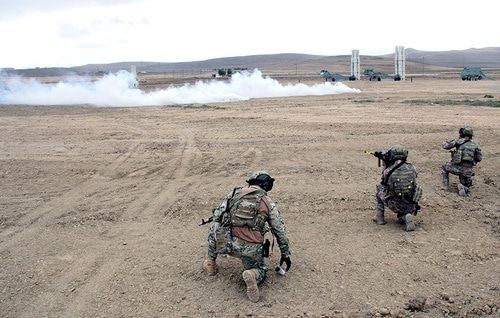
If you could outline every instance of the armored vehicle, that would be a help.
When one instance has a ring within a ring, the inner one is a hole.
[[[363,75],[367,76],[368,77],[370,81],[380,81],[383,79],[387,79],[389,78],[394,80],[395,81],[399,81],[401,80],[401,76],[398,74],[392,75],[382,72],[375,71],[372,69],[365,69],[363,73]]]
[[[324,78],[325,78],[325,81],[329,81],[336,82],[334,81],[356,80],[355,76],[345,76],[341,74],[337,73],[331,73],[327,70],[321,70],[319,74]]]
[[[461,73],[461,79],[470,81],[473,80],[473,81],[480,80],[487,78],[489,78],[482,72],[481,68],[477,67],[465,67]]]

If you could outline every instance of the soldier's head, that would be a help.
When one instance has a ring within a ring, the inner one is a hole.
[[[464,138],[467,137],[472,138],[473,136],[473,130],[470,126],[466,126],[459,129],[459,134],[460,138]]]
[[[401,160],[406,160],[408,155],[408,151],[404,146],[400,145],[395,145],[387,152],[388,160],[392,162],[392,161]]]
[[[264,190],[267,191],[271,191],[275,179],[270,176],[266,171],[258,171],[254,173],[253,173],[250,178],[246,182],[250,185],[256,185],[260,187]]]

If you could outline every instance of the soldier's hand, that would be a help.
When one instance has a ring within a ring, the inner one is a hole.
[[[291,265],[292,265],[291,260],[289,256],[285,257],[286,256],[282,255],[280,261],[280,267],[284,264],[282,263],[286,263],[287,266],[285,270],[288,271],[290,269]]]

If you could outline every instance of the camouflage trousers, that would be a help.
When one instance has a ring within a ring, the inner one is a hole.
[[[227,245],[227,247],[223,254],[229,255],[240,259],[245,270],[253,270],[256,274],[256,278],[258,283],[264,280],[269,267],[264,260],[264,250],[262,244],[249,243],[233,236]],[[217,246],[215,238],[215,223],[211,228],[208,235],[208,257],[212,260],[216,261],[217,255],[221,252],[218,252],[221,248]]]
[[[472,177],[474,176],[473,167],[471,166],[467,166],[456,164],[450,162],[446,162],[442,167],[442,178],[443,184],[446,188],[449,187],[449,173],[459,176],[460,184],[464,186],[468,189],[472,184]]]
[[[417,210],[417,204],[411,202],[404,198],[394,197],[386,197],[387,187],[379,183],[376,187],[376,197],[377,203],[376,210],[378,215],[383,216],[384,214],[385,206],[386,206],[395,212],[398,216],[400,218],[407,214],[416,214]]]

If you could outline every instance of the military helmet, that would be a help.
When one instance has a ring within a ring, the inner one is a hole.
[[[258,172],[254,172],[246,182],[250,185],[257,185],[259,186],[266,191],[270,191],[272,189],[275,179],[270,176],[266,171],[256,171]]]
[[[389,151],[388,153],[389,161],[400,160],[406,160],[408,155],[408,151],[404,146],[400,145],[394,145]]]
[[[459,129],[459,133],[460,137],[467,137],[465,136],[472,137],[473,135],[473,130],[470,126],[466,126]]]

